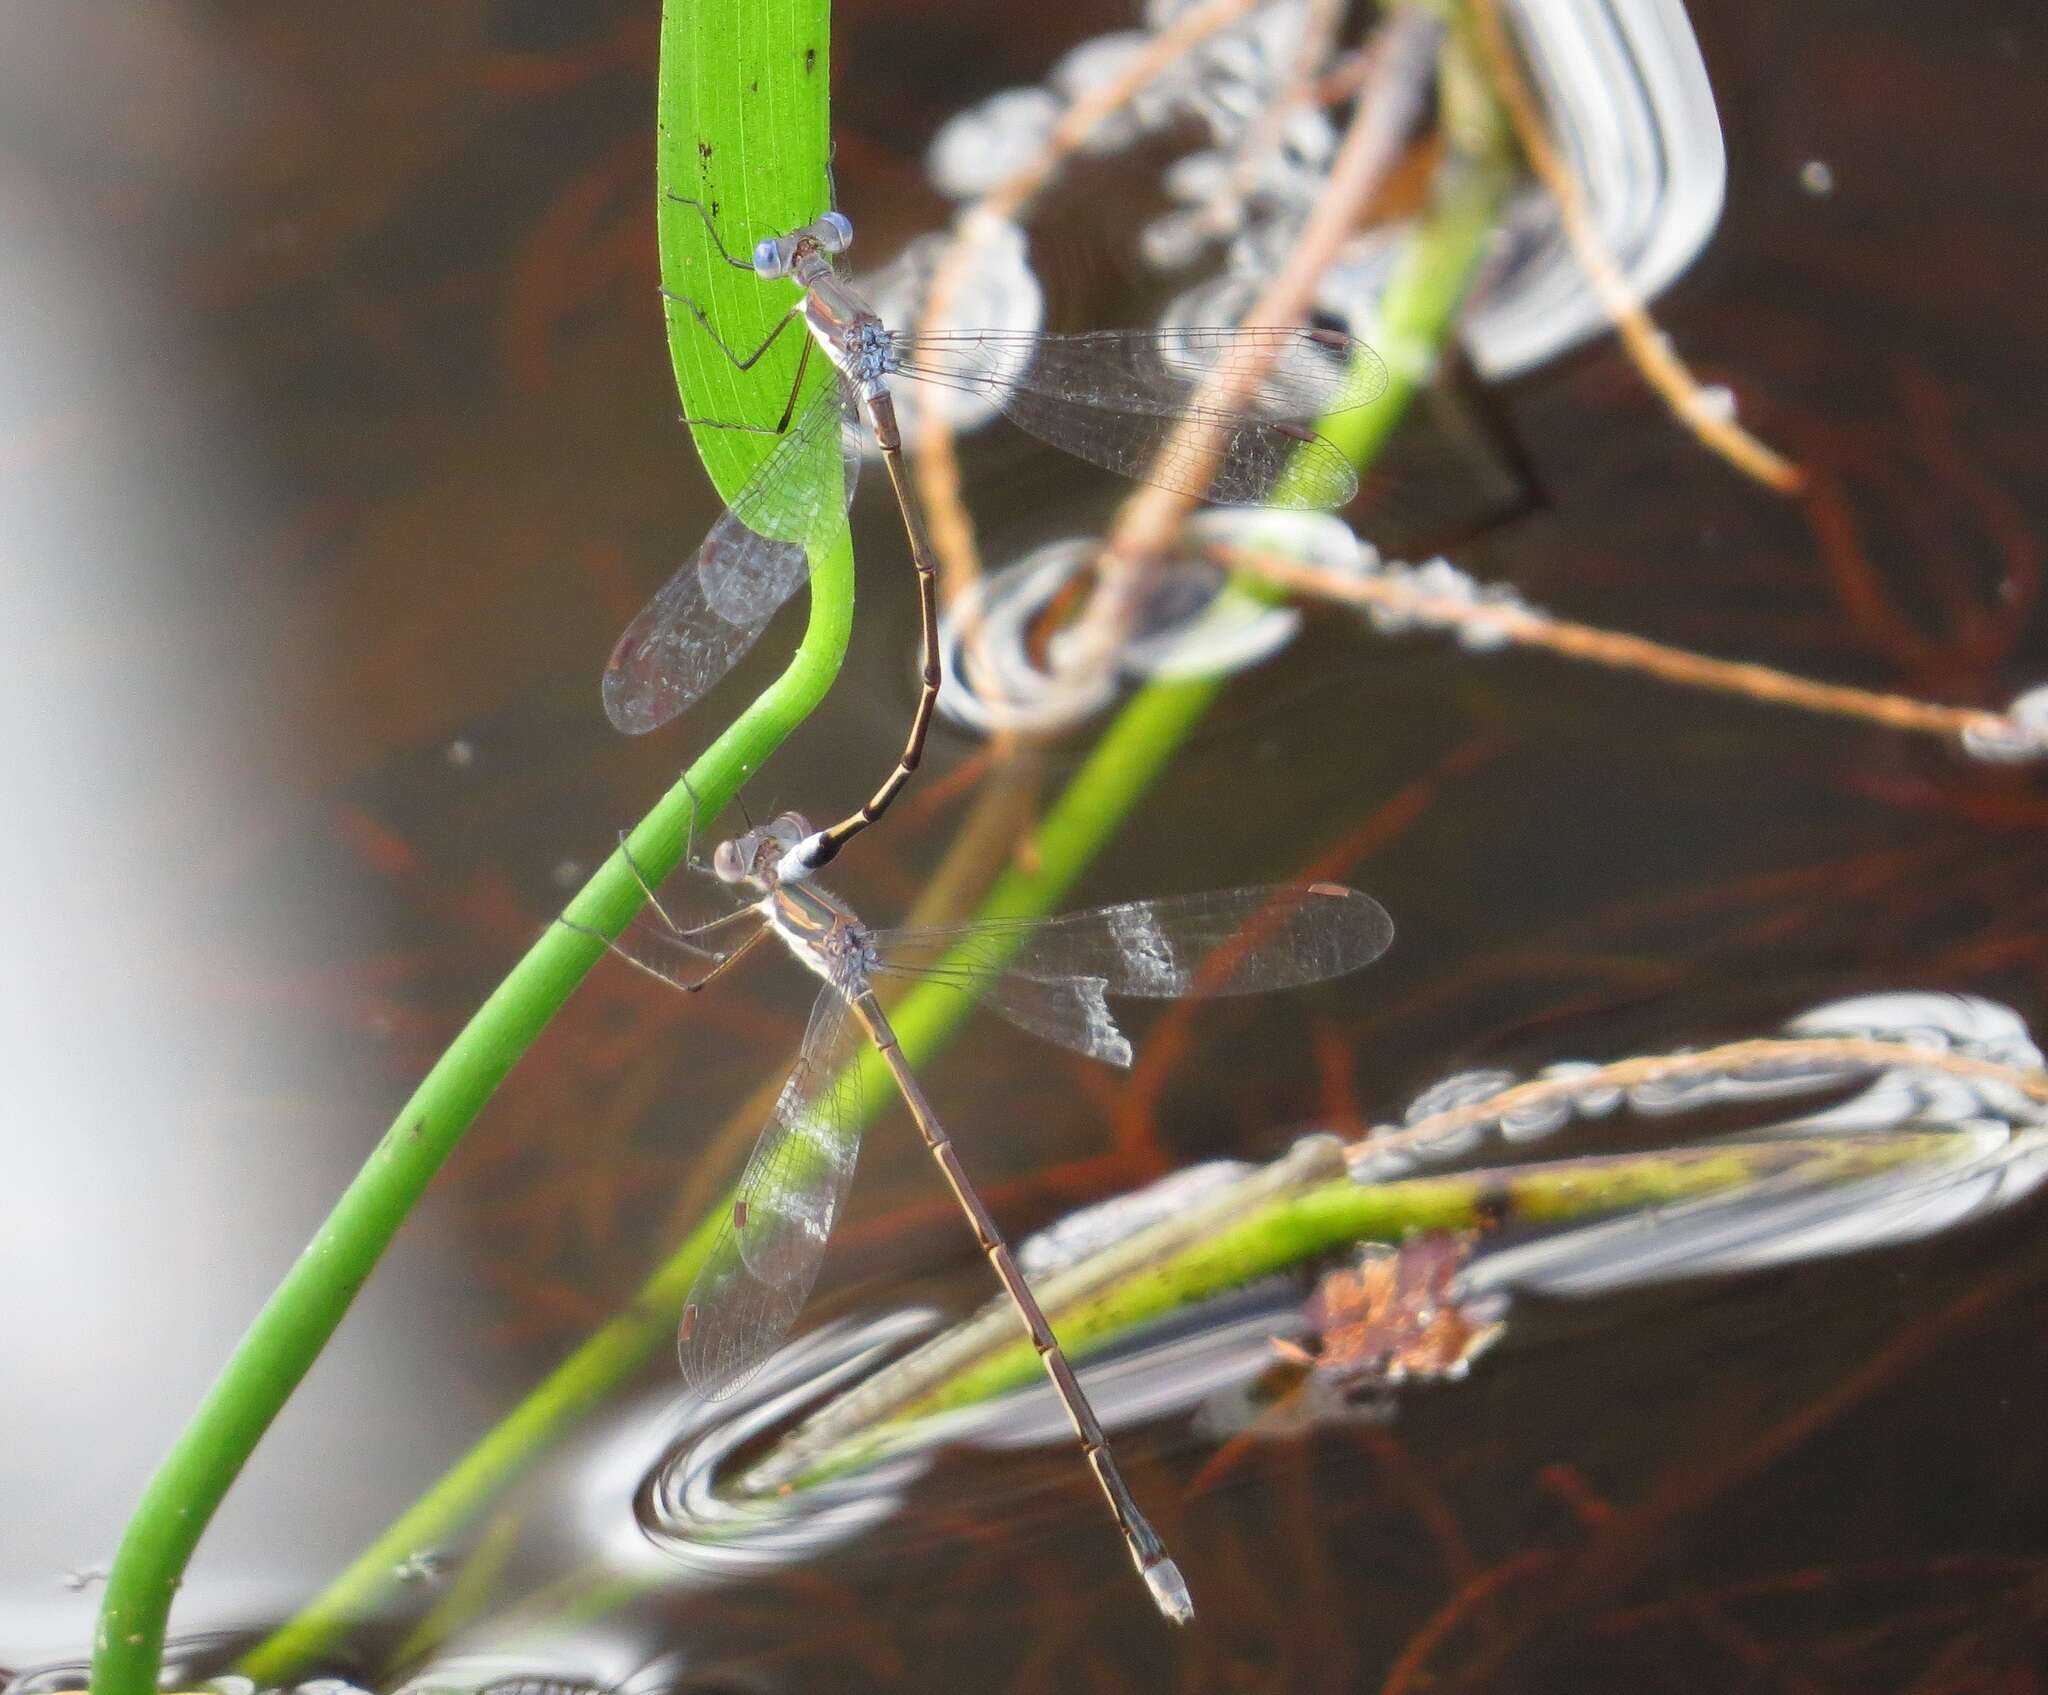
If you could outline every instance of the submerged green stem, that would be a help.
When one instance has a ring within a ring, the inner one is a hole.
[[[1954,1159],[1960,1139],[1949,1132],[1927,1132],[1739,1142],[1365,1184],[1342,1177],[1256,1206],[1224,1226],[1182,1245],[1085,1298],[1048,1312],[1070,1357],[1081,1358],[1145,1323],[1360,1242],[1396,1243],[1420,1232],[1493,1228],[1504,1223],[1557,1224],[1730,1193],[1795,1174],[1801,1183],[1839,1186],[1903,1166]],[[821,1459],[796,1482],[815,1483],[868,1462],[891,1432],[1032,1383],[1039,1368],[1030,1345],[1006,1340],[895,1411],[877,1430]]]

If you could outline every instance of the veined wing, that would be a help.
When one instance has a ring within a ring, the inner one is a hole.
[[[814,1282],[833,1223],[851,1181],[859,1146],[859,1072],[851,1063],[862,1035],[839,985],[827,983],[815,1004],[798,1060],[740,1178],[714,1243],[693,1284],[679,1327],[679,1357],[691,1390],[713,1400],[731,1394],[752,1377],[792,1327]]]
[[[1040,920],[1005,920],[872,934],[883,972],[937,980],[977,995],[1000,1015],[1036,1034],[1092,1056],[1127,1065],[1131,1053],[1104,1004],[1107,994],[1156,999],[1243,994],[1306,985],[1362,968],[1383,953],[1393,937],[1393,924],[1379,903],[1353,889],[1322,883],[1255,887],[1126,903]]]
[[[1175,413],[1150,410],[1116,411],[1028,388],[994,386],[979,390],[1018,427],[1069,454],[1134,481],[1152,484],[1214,504],[1321,510],[1341,509],[1357,493],[1357,473],[1336,447],[1303,426],[1188,404]],[[973,385],[930,374],[928,380],[965,389]]]
[[[1350,410],[1376,400],[1388,386],[1385,364],[1364,343],[1332,331],[1264,326],[1193,326],[1061,334],[977,331],[893,335],[890,349],[898,369],[931,380],[982,390],[1017,389],[1098,409],[1180,415],[1193,403],[1270,421],[1313,422],[1327,413]]]
[[[861,455],[858,428],[843,388],[836,383],[820,391],[756,470],[700,546],[629,625],[612,652],[602,684],[606,712],[617,729],[630,734],[645,733],[665,723],[705,693],[750,649],[772,616],[806,579],[831,523],[853,498]],[[839,481],[836,485],[827,442],[839,431]]]

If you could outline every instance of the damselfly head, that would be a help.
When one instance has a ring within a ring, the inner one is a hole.
[[[765,889],[773,885],[776,870],[788,853],[813,832],[807,819],[796,812],[787,812],[754,829],[720,844],[713,854],[712,869],[720,881],[730,884],[752,883]]]
[[[782,237],[764,238],[753,250],[752,267],[763,280],[777,280],[797,273],[800,261],[807,252],[833,256],[846,251],[854,237],[851,222],[842,214],[831,210],[812,222]]]

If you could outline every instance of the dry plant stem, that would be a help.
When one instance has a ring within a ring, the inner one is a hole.
[[[1141,1323],[1320,1253],[1351,1237],[1302,1227],[1309,1218],[1369,1222],[1373,1239],[1395,1240],[1421,1228],[1465,1228],[1475,1220],[1473,1184],[1521,1195],[1530,1217],[1561,1219],[1720,1192],[1821,1148],[1839,1151],[1838,1180],[1875,1173],[1945,1146],[1945,1133],[1864,1133],[1771,1144],[1703,1145],[1669,1151],[1365,1184],[1342,1176],[1348,1162],[1492,1124],[1508,1114],[1572,1100],[1587,1092],[1787,1065],[1938,1072],[2005,1086],[2048,1106],[2048,1074],[1914,1044],[1848,1037],[1752,1039],[1693,1053],[1631,1057],[1576,1076],[1523,1083],[1411,1125],[1379,1127],[1351,1145],[1319,1135],[1214,1197],[1110,1245],[1097,1256],[1035,1280],[1040,1299],[1077,1359]],[[1032,1379],[1033,1361],[1015,1346],[1002,1312],[985,1309],[825,1407],[765,1456],[744,1481],[748,1489],[798,1487],[855,1469],[923,1417],[975,1403]]]
[[[1911,1069],[1936,1071],[1979,1082],[1995,1082],[2048,1106],[2048,1073],[2022,1070],[1952,1051],[1866,1038],[1757,1038],[1694,1052],[1634,1057],[1574,1076],[1530,1081],[1408,1125],[1376,1127],[1350,1149],[1368,1155],[1411,1144],[1424,1144],[1465,1129],[1489,1125],[1510,1114],[1572,1101],[1589,1091],[1628,1088],[1664,1081],[1727,1075],[1751,1068],[1790,1064],[1870,1070]]]
[[[1229,228],[1219,215],[1253,188],[1263,156],[1275,147],[1293,110],[1317,96],[1317,73],[1330,57],[1342,19],[1341,0],[1307,0],[1300,46],[1289,84],[1267,103],[1248,130],[1224,185],[1198,210],[1210,221],[1210,233],[1221,233]]]
[[[1279,1196],[1193,1236],[1179,1236],[1173,1220],[1149,1233],[1158,1250],[1128,1274],[1051,1314],[1071,1357],[1081,1359],[1147,1324],[1364,1242],[1398,1242],[1423,1231],[1466,1230],[1509,1223],[1556,1225],[1740,1193],[1759,1183],[1787,1177],[1832,1187],[1966,1156],[1969,1140],[1943,1130],[1814,1134],[1802,1137],[1712,1142],[1656,1152],[1593,1156],[1363,1183],[1348,1176]],[[863,1429],[820,1456],[789,1487],[805,1487],[856,1471],[885,1455],[931,1438],[922,1421],[980,1404],[1032,1382],[1038,1366],[1027,1346],[1006,1343],[988,1350],[894,1411],[884,1424]],[[2044,1132],[2030,1131],[2030,1146],[2041,1148]]]
[[[1360,217],[1386,179],[1421,112],[1429,62],[1434,58],[1442,32],[1434,17],[1411,6],[1394,12],[1374,56],[1373,71],[1334,159],[1327,184],[1290,250],[1288,260],[1244,315],[1245,323],[1286,327],[1301,324],[1310,312],[1321,278],[1356,231]],[[1104,548],[1124,560],[1154,560],[1172,547],[1188,514],[1201,503],[1182,493],[1149,484],[1140,487],[1119,513]],[[1229,378],[1197,395],[1198,402],[1235,401],[1251,390],[1265,373],[1259,363],[1247,359]],[[1216,451],[1215,427],[1191,421],[1165,452],[1184,445]]]
[[[1495,95],[1508,115],[1525,158],[1554,201],[1569,243],[1639,372],[1693,435],[1741,471],[1781,493],[1794,493],[1804,481],[1800,468],[1752,436],[1711,404],[1607,252],[1576,176],[1551,142],[1546,121],[1522,68],[1499,11],[1500,0],[1472,0],[1471,12]]]
[[[1633,635],[1564,620],[1522,607],[1480,604],[1421,592],[1408,585],[1381,577],[1354,578],[1311,567],[1277,553],[1224,546],[1211,550],[1218,562],[1294,591],[1359,606],[1376,606],[1411,613],[1431,624],[1479,624],[1519,645],[1545,649],[1572,658],[1649,675],[1671,684],[1738,695],[1761,702],[1871,722],[1893,730],[1957,738],[1973,732],[1990,738],[2013,733],[2013,723],[2007,714],[1923,702],[1913,698],[1802,678],[1762,665],[1703,656]]]
[[[1246,323],[1289,327],[1305,321],[1321,278],[1355,231],[1359,218],[1385,181],[1422,110],[1422,95],[1443,34],[1436,18],[1416,6],[1394,12],[1373,52],[1368,80],[1332,165],[1329,181],[1292,246],[1287,262],[1243,316]],[[1127,633],[1145,571],[1175,544],[1186,518],[1200,503],[1183,493],[1147,483],[1124,504],[1102,545],[1097,589],[1068,633],[1067,675],[1081,687],[1111,664]],[[1197,402],[1229,404],[1258,384],[1264,365],[1248,358],[1230,376],[1203,389]],[[1161,452],[1212,458],[1220,446],[1216,426],[1190,419]]]
[[[1194,47],[1251,12],[1259,0],[1208,0],[1159,34],[1120,76],[1077,101],[1064,113],[1038,155],[960,214],[954,238],[940,256],[929,283],[918,329],[941,323],[971,273],[980,230],[1011,220],[1047,184],[1065,161],[1084,146],[1097,128]],[[913,471],[948,599],[970,586],[980,574],[973,524],[965,506],[952,429],[929,385],[915,384],[909,397],[915,416],[915,438],[911,451]]]

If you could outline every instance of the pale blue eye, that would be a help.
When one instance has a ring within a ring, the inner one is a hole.
[[[784,274],[784,259],[781,245],[775,238],[764,238],[755,248],[753,254],[753,267],[758,275],[766,279],[778,278]]]
[[[821,215],[818,221],[821,245],[830,253],[839,253],[849,249],[853,237],[853,231],[850,221],[838,211],[829,211]]]

